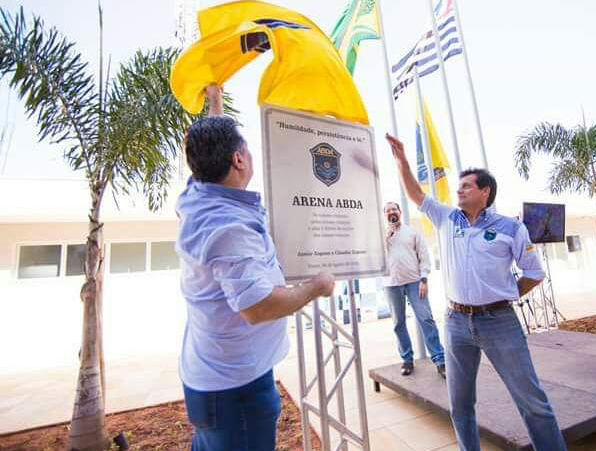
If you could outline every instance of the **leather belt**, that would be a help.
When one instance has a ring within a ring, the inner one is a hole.
[[[510,307],[512,301],[504,300],[493,302],[493,303],[482,305],[467,305],[461,304],[451,301],[449,307],[454,311],[470,315],[487,312],[488,311],[496,310],[505,308]]]

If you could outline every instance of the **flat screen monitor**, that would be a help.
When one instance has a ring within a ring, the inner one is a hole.
[[[533,243],[552,243],[565,241],[565,204],[535,203],[523,203],[522,221],[526,226],[529,232],[530,238]]]

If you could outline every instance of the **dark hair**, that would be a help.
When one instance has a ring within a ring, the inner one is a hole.
[[[200,118],[191,125],[186,135],[185,144],[186,159],[195,180],[203,182],[220,183],[228,174],[231,166],[233,153],[239,150],[244,140],[238,131],[236,121],[228,117],[222,116]]]
[[[476,183],[479,189],[482,189],[488,186],[490,189],[489,195],[487,201],[486,208],[490,207],[493,203],[496,197],[497,191],[497,184],[496,180],[492,174],[485,169],[477,168],[468,168],[460,173],[459,177],[462,178],[469,175],[476,175]]]
[[[391,204],[395,205],[400,212],[401,210],[401,209],[398,203],[394,201],[390,201],[386,203],[384,207],[384,212],[386,211],[387,207]]]

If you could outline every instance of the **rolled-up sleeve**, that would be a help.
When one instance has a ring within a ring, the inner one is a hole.
[[[521,224],[515,236],[513,246],[513,255],[514,255],[517,267],[522,270],[523,277],[525,277],[536,280],[541,280],[545,278],[545,273],[542,267],[537,247],[530,240],[528,231],[524,224]]]
[[[450,207],[441,203],[427,195],[426,195],[423,200],[422,204],[420,205],[419,209],[422,213],[426,214],[435,227],[439,228],[444,221],[454,209],[453,207]]]
[[[271,270],[267,258],[264,240],[261,234],[243,224],[235,224],[222,227],[212,233],[206,242],[202,252],[202,259],[207,267],[212,269],[214,280],[220,284],[231,309],[237,312],[248,308],[270,295],[274,287],[270,277]]]

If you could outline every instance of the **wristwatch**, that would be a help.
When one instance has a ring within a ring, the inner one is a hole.
[[[426,284],[427,282],[427,277],[422,277],[420,280],[421,282]]]

